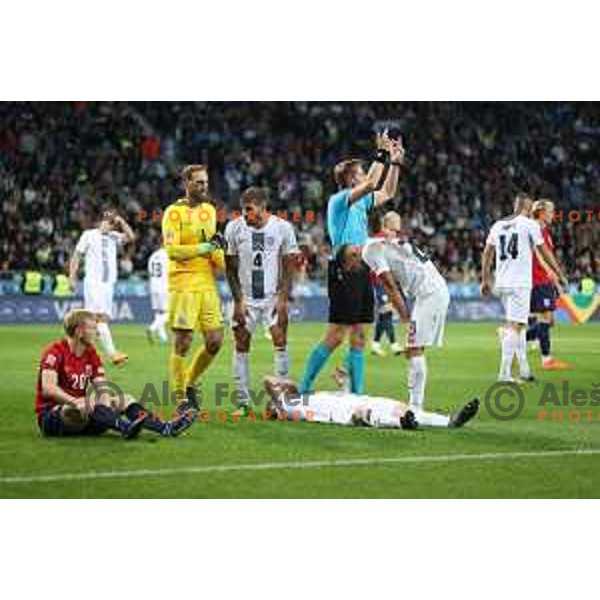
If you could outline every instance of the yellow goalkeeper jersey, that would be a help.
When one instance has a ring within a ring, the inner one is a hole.
[[[163,241],[169,257],[168,266],[168,283],[170,292],[207,292],[216,290],[216,271],[224,268],[224,254],[222,250],[217,251],[209,257],[196,256],[188,259],[172,258],[169,252],[182,246],[193,247],[210,240],[217,231],[217,216],[215,206],[209,203],[204,203],[193,207],[189,205],[187,199],[181,199],[169,206],[164,213],[162,224]]]

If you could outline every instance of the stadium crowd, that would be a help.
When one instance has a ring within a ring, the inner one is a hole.
[[[179,172],[183,163],[208,163],[212,190],[221,207],[235,209],[240,191],[250,184],[270,187],[273,209],[315,211],[317,221],[298,223],[299,242],[306,257],[304,279],[319,279],[324,273],[328,251],[324,219],[326,201],[334,186],[331,174],[333,165],[345,156],[370,157],[374,130],[385,127],[401,132],[407,152],[407,165],[396,204],[405,226],[433,256],[450,282],[475,281],[487,228],[502,213],[507,214],[517,188],[554,199],[564,216],[554,229],[558,257],[573,280],[589,275],[598,280],[600,265],[600,155],[600,109],[592,103],[556,103],[250,102],[34,103],[0,103],[0,268],[4,273],[34,267],[47,272],[64,271],[81,229],[90,225],[90,215],[103,203],[113,202],[135,228],[138,238],[134,248],[120,260],[120,277],[126,277],[136,270],[145,270],[148,256],[160,244],[160,223],[149,218],[140,221],[139,211],[161,210],[181,194]],[[595,210],[593,219],[573,224],[566,216],[570,210]]]

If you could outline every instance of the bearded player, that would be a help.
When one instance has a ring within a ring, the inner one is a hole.
[[[163,240],[168,259],[168,289],[169,293],[168,322],[173,335],[173,343],[170,361],[170,372],[175,391],[180,398],[188,398],[179,406],[184,409],[197,407],[197,391],[194,385],[212,362],[222,346],[223,338],[223,322],[216,278],[217,271],[224,269],[224,254],[222,248],[222,239],[217,233],[217,213],[209,192],[209,178],[207,168],[202,165],[188,165],[183,170],[182,175],[185,197],[170,205],[165,212],[162,223]],[[204,343],[186,366],[186,361],[196,332],[202,334]]]
[[[555,273],[549,266],[542,256],[540,252],[536,250],[533,256],[533,265],[532,272],[533,284],[530,309],[531,313],[530,324],[526,334],[527,341],[538,341],[541,353],[542,369],[547,370],[565,370],[570,368],[570,364],[551,357],[551,347],[550,332],[554,322],[554,312],[556,308],[556,301],[562,288]],[[550,226],[553,220],[555,207],[551,201],[542,199],[533,203],[532,210],[532,218],[539,223],[545,243],[552,251],[554,246],[550,230]]]
[[[289,305],[289,294],[294,261],[299,251],[294,230],[290,223],[267,213],[268,193],[264,188],[250,187],[242,195],[240,201],[243,217],[230,222],[225,231],[226,249],[226,272],[234,302],[232,324],[235,342],[233,362],[233,376],[240,393],[239,408],[243,410],[249,408],[249,391],[250,381],[249,358],[252,336],[258,324],[268,327],[273,346],[274,356],[273,373],[281,377],[288,377],[289,361],[287,342],[287,332]]]
[[[66,314],[64,320],[65,337],[51,344],[44,350],[39,365],[35,408],[38,425],[42,434],[48,437],[58,437],[78,435],[99,435],[109,430],[117,431],[127,440],[137,436],[143,427],[168,438],[177,435],[191,426],[194,415],[183,414],[171,422],[165,422],[150,415],[130,396],[121,396],[117,403],[114,397],[100,391],[110,386],[106,379],[102,362],[95,349],[97,330],[95,313],[79,308]]]

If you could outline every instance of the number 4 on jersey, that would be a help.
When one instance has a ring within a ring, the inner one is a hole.
[[[500,249],[500,260],[505,261],[509,256],[513,259],[517,259],[518,255],[518,233],[512,233],[509,240],[507,246],[507,235],[499,235]]]

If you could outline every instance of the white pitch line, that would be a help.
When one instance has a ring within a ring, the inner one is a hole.
[[[108,479],[119,479],[222,473],[233,471],[247,471],[292,470],[386,465],[391,464],[415,464],[445,462],[457,462],[475,460],[513,460],[525,458],[533,459],[572,456],[599,455],[600,449],[582,449],[580,450],[565,450],[528,452],[465,454],[400,456],[396,457],[380,457],[306,461],[255,463],[224,465],[212,465],[159,469],[148,469],[121,471],[96,471],[76,473],[59,473],[47,475],[17,476],[0,476],[0,485],[61,482]]]

